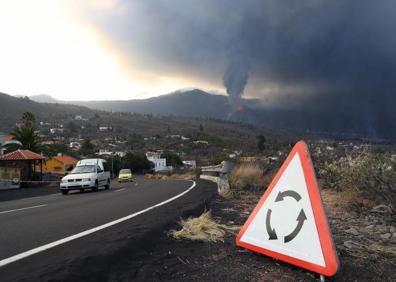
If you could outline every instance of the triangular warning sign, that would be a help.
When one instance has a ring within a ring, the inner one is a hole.
[[[278,172],[256,207],[240,231],[236,239],[237,245],[257,252],[330,277],[336,273],[338,266],[338,260],[319,192],[314,171],[306,144],[301,140],[295,146]]]

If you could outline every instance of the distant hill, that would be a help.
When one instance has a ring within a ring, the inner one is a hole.
[[[313,101],[300,107],[292,108],[278,108],[266,105],[260,99],[241,99],[241,105],[236,109],[231,106],[226,96],[211,94],[198,89],[186,91],[179,91],[165,95],[139,100],[113,101],[74,101],[70,102],[58,101],[46,95],[32,96],[31,100],[73,104],[104,111],[123,112],[169,116],[211,118],[244,123],[276,129],[289,130],[342,138],[366,138],[378,140],[387,139],[396,140],[396,123],[392,120],[375,117],[369,118],[364,113],[352,115],[347,111],[334,109],[334,111],[322,112],[314,106],[318,101]]]
[[[145,99],[97,101],[63,101],[57,100],[47,95],[36,95],[28,97],[32,100],[42,103],[64,103],[78,105],[98,110],[120,112],[128,112],[144,114],[166,115],[213,118],[226,119],[232,114],[233,110],[226,96],[211,94],[198,89],[187,91],[179,91],[156,97]],[[249,107],[256,108],[261,104],[260,100],[254,99],[242,99],[242,103]]]
[[[59,101],[51,96],[49,95],[43,94],[41,94],[37,95],[33,95],[28,98],[36,102],[41,103],[59,103]]]
[[[0,131],[8,131],[14,127],[15,127],[15,123],[19,122],[23,112],[30,111],[35,115],[37,122],[43,119],[52,121],[61,120],[68,116],[72,116],[84,114],[93,116],[95,111],[81,106],[49,103],[40,103],[33,101],[29,98],[23,97],[14,97],[0,92]]]
[[[15,97],[0,92],[0,132],[12,132],[24,112],[29,111],[35,115],[38,129],[49,138],[55,137],[48,132],[51,127],[59,128],[62,123],[65,133],[60,135],[65,138],[65,142],[71,138],[89,138],[99,143],[116,136],[124,140],[136,140],[142,143],[143,137],[156,137],[163,146],[159,147],[151,141],[146,142],[151,149],[160,149],[183,150],[202,153],[201,147],[189,142],[189,147],[182,147],[179,140],[164,137],[168,135],[183,135],[193,139],[201,139],[209,141],[210,147],[204,152],[209,156],[225,148],[231,148],[248,152],[256,150],[256,136],[262,134],[270,139],[275,137],[283,139],[287,138],[285,134],[276,131],[244,124],[216,119],[168,116],[159,116],[148,114],[109,112],[90,109],[86,107],[59,103],[38,103],[27,97]],[[111,126],[114,130],[103,132],[99,130],[99,126]],[[81,115],[85,120],[75,118]],[[45,125],[39,125],[42,120]]]

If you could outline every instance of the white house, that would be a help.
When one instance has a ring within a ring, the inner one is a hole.
[[[118,151],[114,152],[114,155],[121,157],[123,157],[127,154],[126,153],[125,151]]]
[[[161,153],[157,152],[147,152],[146,155],[147,159],[152,162],[154,163],[154,171],[161,171],[168,170],[168,168],[166,164],[166,160],[165,158],[161,158]]]
[[[70,142],[69,146],[70,148],[79,149],[81,148],[81,143],[79,142],[74,141]]]
[[[113,127],[111,126],[100,126],[99,129],[99,131],[103,132],[104,131],[112,131],[113,129]]]
[[[197,165],[196,167],[196,161],[194,160],[185,160],[187,161],[182,161],[184,166],[188,167],[192,169],[196,169]]]

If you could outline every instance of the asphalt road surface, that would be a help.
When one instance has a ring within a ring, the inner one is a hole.
[[[200,208],[215,193],[215,187],[206,181],[197,182],[180,180],[147,180],[139,176],[134,183],[112,183],[112,189],[95,192],[72,192],[66,196],[59,193],[42,196],[0,202],[0,281],[49,281],[74,281],[78,280],[105,281],[111,280],[111,272],[117,271],[117,264],[121,265],[124,260],[133,256],[133,249],[143,246],[156,238],[155,234],[168,224],[189,211]]]

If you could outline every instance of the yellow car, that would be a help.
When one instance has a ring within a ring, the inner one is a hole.
[[[118,180],[118,182],[132,182],[133,180],[133,178],[132,173],[130,169],[121,169],[119,173]]]

